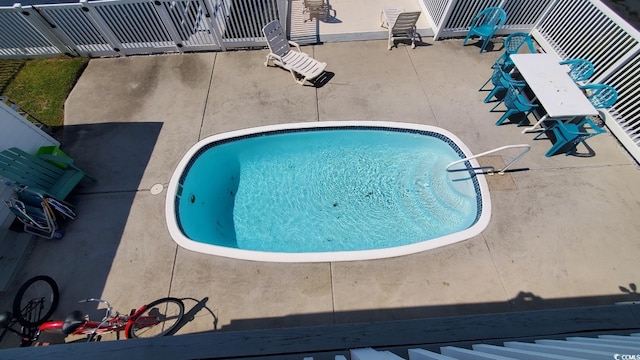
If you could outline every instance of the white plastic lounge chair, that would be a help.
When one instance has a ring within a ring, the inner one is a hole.
[[[307,81],[311,81],[322,73],[326,67],[327,63],[318,61],[307,54],[301,51],[299,45],[292,41],[288,41],[278,20],[274,20],[263,27],[262,31],[267,41],[270,52],[266,57],[265,66],[268,66],[270,59],[276,65],[290,71],[295,81],[302,85]],[[297,52],[291,49],[290,45],[297,47]]]
[[[381,12],[381,26],[388,29],[389,38],[388,45],[388,49],[391,50],[395,40],[404,39],[411,40],[411,47],[415,49],[416,25],[417,21],[421,13],[420,11],[408,12],[404,12],[404,9],[398,8],[383,8]]]

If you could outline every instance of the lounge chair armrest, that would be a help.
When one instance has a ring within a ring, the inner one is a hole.
[[[273,53],[269,53],[268,55],[269,57],[279,61],[283,63],[284,63],[284,62],[281,56],[278,55]]]
[[[69,167],[78,171],[84,172],[84,171],[76,166],[73,159],[68,157],[63,157],[54,155],[46,154],[41,154],[36,156],[39,156],[37,157],[48,162],[53,163],[53,162],[62,163]]]
[[[288,41],[291,46],[293,46],[297,48],[298,52],[302,52],[298,43],[294,41],[288,40],[290,41]]]
[[[64,165],[75,167],[73,159],[72,159],[68,157],[63,157],[54,155],[46,154],[40,154],[36,156],[43,160],[50,162],[56,162],[66,164]]]
[[[62,163],[66,165],[66,166],[82,173],[86,176],[93,181],[96,181],[96,179],[90,175],[88,174],[83,170],[79,168],[74,164],[74,160],[70,158],[66,157],[62,157],[53,155],[45,154],[41,154],[37,157],[48,162],[53,162]]]

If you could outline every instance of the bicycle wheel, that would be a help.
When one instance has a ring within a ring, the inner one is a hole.
[[[127,328],[127,338],[145,338],[169,335],[173,334],[173,331],[179,326],[184,313],[184,305],[181,300],[174,298],[163,298],[154,301],[148,304],[146,310],[141,313],[138,317],[132,320],[134,322]]]
[[[19,289],[14,297],[13,306],[13,314],[21,325],[28,327],[35,327],[43,323],[50,317],[57,307],[59,299],[59,289],[55,281],[50,276],[40,275],[27,280]]]

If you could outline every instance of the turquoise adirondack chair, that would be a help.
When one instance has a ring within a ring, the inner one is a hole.
[[[14,147],[0,152],[0,176],[15,181],[17,184],[26,186],[47,195],[60,200],[64,200],[67,196],[85,176],[95,181],[94,179],[73,164],[73,160],[67,157],[52,155],[42,155],[38,156],[32,155],[18,148]],[[53,164],[65,164],[65,169]]]

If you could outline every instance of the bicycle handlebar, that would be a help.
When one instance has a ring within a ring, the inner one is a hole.
[[[96,302],[105,304],[107,307],[105,316],[103,320],[103,322],[111,317],[113,308],[111,307],[110,303],[105,300],[104,300],[97,298],[91,298],[87,299],[84,299],[79,301],[79,303],[92,302]]]
[[[97,298],[87,298],[89,299],[84,299],[79,301],[79,303],[92,302],[98,302],[106,304],[109,308],[111,308],[110,304],[105,300],[104,300]]]

